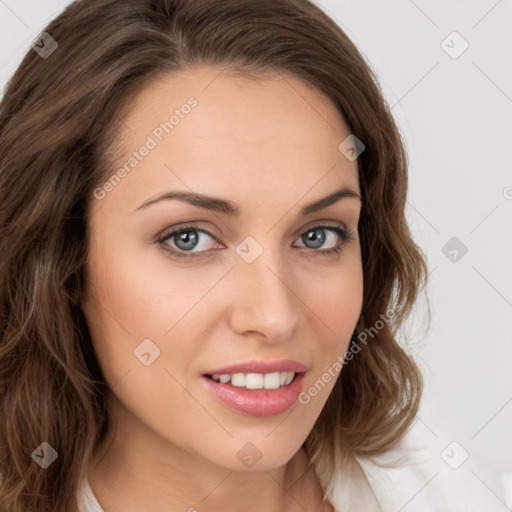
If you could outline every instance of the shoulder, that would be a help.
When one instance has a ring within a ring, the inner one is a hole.
[[[501,512],[507,509],[498,474],[490,469],[471,448],[469,443],[455,440],[446,435],[422,434],[416,429],[412,429],[396,447],[385,454],[372,460],[363,458],[358,459],[372,489],[377,497],[384,512],[393,510],[431,512],[442,510],[448,512],[479,512],[483,510],[487,512]]]
[[[347,504],[351,505],[353,511],[368,512],[463,512],[504,512],[508,510],[500,478],[497,472],[491,470],[465,443],[456,441],[445,435],[436,436],[430,432],[425,434],[416,427],[410,430],[396,446],[381,456],[371,458],[357,457],[361,469],[359,473],[352,471],[348,473],[337,467],[333,480],[326,485],[335,510],[344,510]]]

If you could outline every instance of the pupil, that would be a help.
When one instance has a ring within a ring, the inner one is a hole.
[[[187,231],[178,235],[176,242],[176,244],[180,249],[185,250],[192,249],[197,243],[198,236],[196,232],[192,231]],[[181,245],[183,242],[185,245]],[[192,236],[189,235],[192,233]]]
[[[325,234],[323,229],[317,228],[319,229],[316,229],[310,230],[306,236],[308,242],[313,242],[314,248],[316,248],[320,247],[324,244],[325,240]],[[318,236],[318,233],[320,233],[320,236]],[[303,241],[306,243],[306,240]]]

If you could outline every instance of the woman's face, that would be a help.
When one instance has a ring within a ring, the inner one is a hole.
[[[217,68],[201,67],[158,80],[146,88],[122,113],[119,162],[95,193],[89,215],[90,222],[87,287],[83,305],[98,360],[112,392],[111,408],[119,436],[128,445],[157,457],[178,453],[231,469],[268,469],[285,464],[297,452],[314,425],[339,375],[338,371],[361,311],[363,291],[361,255],[357,228],[361,205],[359,198],[347,195],[301,213],[302,209],[345,187],[360,195],[356,160],[347,157],[338,147],[351,133],[336,109],[319,91],[287,74],[259,81],[224,75]],[[281,388],[281,372],[292,371],[296,361],[306,371]],[[233,381],[218,384],[205,375],[223,369]],[[197,194],[196,205],[165,195],[172,193]],[[351,238],[346,241],[334,228],[347,229]],[[266,385],[270,390],[246,389]],[[243,369],[226,368],[243,363]],[[229,210],[220,200],[228,202],[234,211]],[[172,232],[187,227],[180,236]],[[257,363],[276,363],[266,367]]]

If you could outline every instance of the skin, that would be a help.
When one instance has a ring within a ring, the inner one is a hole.
[[[200,375],[210,369],[250,360],[294,359],[309,366],[303,389],[308,389],[345,353],[362,309],[363,281],[358,225],[361,204],[359,198],[345,198],[325,209],[302,218],[298,214],[301,207],[345,185],[360,194],[357,165],[338,150],[338,146],[351,132],[328,98],[301,80],[282,73],[256,80],[228,75],[218,68],[204,66],[160,78],[147,86],[120,114],[120,165],[147,140],[148,135],[193,95],[199,104],[102,199],[93,199],[89,212],[90,225],[86,291],[83,306],[97,356],[112,393],[108,404],[115,426],[89,470],[89,483],[104,511],[256,511],[333,510],[329,503],[322,504],[323,491],[302,447],[336,382],[333,378],[306,406],[298,402],[283,414],[270,417],[246,416],[223,405],[203,385]],[[243,210],[240,218],[204,210],[178,200],[164,200],[137,211],[143,202],[171,190],[192,191],[231,200]],[[199,232],[198,246],[184,253],[204,256],[174,259],[166,249],[181,250],[177,236],[159,244],[158,235],[194,221],[198,228],[210,229],[218,240]],[[325,243],[318,248],[302,238],[321,221],[343,226],[354,235],[339,254],[319,254],[342,240],[334,231],[324,230]],[[249,235],[264,249],[261,255],[249,265],[234,249]],[[161,354],[147,367],[133,353],[143,339],[151,339]],[[236,455],[247,442],[254,444],[263,456],[249,469]]]

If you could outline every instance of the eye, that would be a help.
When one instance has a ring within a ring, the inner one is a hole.
[[[214,236],[206,230],[198,228],[194,226],[186,226],[167,234],[157,243],[169,245],[171,247],[166,249],[172,254],[179,257],[189,257],[189,254],[184,254],[194,252],[191,250],[199,248],[196,252],[203,253],[208,249],[204,239],[210,238],[216,240]]]
[[[208,245],[212,243],[208,239],[215,241],[220,245],[220,249],[224,247],[217,239],[214,235],[207,230],[193,226],[185,226],[165,234],[157,241],[157,244],[166,246],[163,248],[172,255],[181,258],[189,258],[202,257],[207,254],[209,249]],[[304,244],[298,247],[304,247],[319,255],[330,255],[334,253],[340,253],[344,246],[355,237],[346,229],[340,225],[334,225],[322,224],[313,227],[304,232],[299,239]],[[328,241],[328,248],[320,250],[326,243]]]
[[[327,241],[331,242],[325,250],[319,251],[315,251],[321,254],[326,255],[340,252],[347,243],[353,239],[353,235],[346,229],[338,225],[322,224],[309,229],[302,235],[300,239],[307,247],[315,250],[323,246]]]

